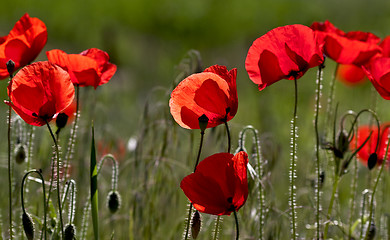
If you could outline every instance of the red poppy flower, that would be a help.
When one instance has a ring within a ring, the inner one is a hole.
[[[67,54],[61,50],[53,50],[46,52],[49,61],[58,65],[65,69],[69,74],[73,83],[82,87],[87,86],[93,86],[96,90],[97,86],[99,86],[108,82],[115,73],[117,68],[116,65],[109,62],[109,55],[105,52],[101,50],[95,48],[91,48],[82,52],[79,54]]]
[[[8,35],[0,38],[0,79],[7,78],[9,75],[6,64],[11,59],[15,64],[15,70],[28,64],[34,60],[38,55],[43,48],[47,41],[47,30],[45,25],[42,21],[37,18],[30,18],[27,12],[14,26]]]
[[[316,22],[311,25],[311,28],[319,35],[319,39],[323,42],[323,48],[325,55],[329,57],[338,63],[345,64],[350,64],[361,65],[367,63],[372,57],[381,52],[381,48],[377,45],[381,39],[371,33],[358,31],[355,31],[346,33],[336,28],[333,24],[328,21],[323,22],[325,23],[320,23]]]
[[[381,49],[382,47],[382,56],[385,57],[390,57],[390,36],[386,36],[380,44]]]
[[[291,25],[275,28],[254,41],[248,52],[246,59],[245,66],[251,80],[258,85],[260,90],[282,79],[294,80],[300,78],[308,69],[322,64],[324,60],[323,55],[317,42],[317,38],[313,31],[308,26],[298,25]]]
[[[208,123],[207,128],[211,128],[228,121],[234,117],[237,111],[238,105],[236,82],[237,69],[228,70],[225,66],[214,65],[208,68],[201,73],[193,74],[188,77],[179,83],[177,87],[172,91],[169,103],[171,114],[177,123],[184,128],[191,129],[199,129],[199,117],[206,115],[208,119]]]
[[[382,124],[380,131],[381,131],[380,136],[380,142],[376,151],[376,148],[378,136],[378,129],[374,126],[363,125],[358,128],[357,145],[358,147],[362,145],[370,135],[371,132],[371,137],[367,142],[357,154],[357,156],[362,163],[367,166],[368,160],[373,153],[377,154],[377,166],[381,165],[384,159],[386,151],[388,140],[389,128],[389,124]],[[350,144],[350,148],[353,150],[356,149],[356,138],[353,138]],[[387,161],[389,161],[390,157],[390,152],[388,152]]]
[[[367,76],[378,92],[384,99],[390,100],[390,58],[383,57],[379,57],[379,58],[372,59],[368,64],[362,67],[362,68]]]
[[[36,62],[21,69],[14,77],[12,81],[12,85],[9,85],[8,92],[11,102],[5,102],[14,109],[14,110],[26,123],[37,126],[41,126],[52,120],[54,116],[62,111],[70,105],[74,98],[74,89],[68,73],[58,66],[46,61],[44,62]]]
[[[352,86],[357,85],[363,83],[365,79],[366,81],[365,74],[362,68],[352,64],[341,64],[338,66],[337,75],[338,79],[347,85]]]
[[[238,211],[244,204],[248,196],[247,167],[248,159],[248,154],[242,151],[235,155],[228,153],[219,153],[208,157],[201,161],[197,167],[195,172],[185,177],[181,182],[180,186],[188,198],[196,209],[201,212],[216,215],[229,215],[234,211]]]

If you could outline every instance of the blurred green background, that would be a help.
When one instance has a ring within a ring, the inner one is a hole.
[[[264,150],[275,149],[276,161],[270,183],[277,179],[282,183],[268,189],[276,207],[284,211],[287,206],[287,199],[290,121],[293,107],[293,82],[283,80],[260,92],[249,79],[245,69],[245,57],[250,46],[254,40],[275,27],[297,23],[309,26],[315,21],[329,20],[336,26],[346,32],[356,30],[369,31],[382,38],[390,34],[390,1],[382,0],[373,2],[365,0],[344,1],[334,0],[274,0],[227,0],[223,1],[211,0],[180,1],[164,0],[111,0],[57,1],[35,0],[7,0],[0,4],[0,36],[7,35],[17,20],[26,12],[32,17],[36,17],[45,22],[48,30],[48,42],[37,60],[46,60],[45,50],[61,49],[68,53],[78,53],[89,48],[96,47],[108,52],[112,62],[118,66],[118,71],[109,83],[96,89],[81,89],[82,99],[81,108],[83,120],[80,124],[80,137],[88,142],[89,126],[88,119],[95,119],[97,140],[117,151],[119,142],[125,146],[130,137],[142,135],[148,127],[144,112],[145,103],[148,102],[152,117],[170,119],[166,111],[171,87],[179,72],[178,65],[190,49],[198,50],[202,57],[203,68],[216,64],[238,69],[237,83],[239,100],[239,108],[236,116],[231,122],[234,141],[237,141],[237,134],[242,127],[249,124],[259,129],[260,133],[273,136],[272,146]],[[312,68],[299,82],[298,124],[300,137],[298,141],[298,185],[307,186],[306,182],[314,175],[313,151],[314,147],[313,115],[316,71]],[[185,214],[185,198],[178,187],[182,177],[189,173],[193,163],[192,159],[186,159],[180,164],[180,156],[186,148],[179,150],[169,145],[170,158],[180,166],[178,172],[171,176],[170,188],[182,208],[175,208],[171,211],[167,210],[161,218],[165,221],[169,216],[175,219],[162,225],[168,228],[173,221],[175,228],[151,233],[152,239],[165,239],[157,234],[169,232],[169,238],[175,239],[181,236],[181,224]],[[348,87],[336,81],[336,101],[340,104],[339,113],[351,109],[357,111],[371,106],[376,98],[379,117],[384,121],[389,121],[388,104],[373,92],[370,82],[354,87]],[[145,199],[137,195],[140,189],[130,184],[137,184],[136,176],[127,167],[135,161],[129,152],[122,160],[123,173],[121,178],[124,194],[124,222],[126,226],[123,236],[129,235],[127,227],[132,228],[128,221],[129,215],[126,211],[131,208],[135,198]],[[146,147],[153,155],[153,148],[165,148],[156,140],[163,139],[157,131],[174,127],[180,136],[189,139],[194,133],[179,128],[172,122],[160,128],[154,128],[156,137],[151,132]],[[328,87],[335,65],[329,58],[326,63],[322,104],[326,106],[326,98],[329,91]],[[1,104],[0,112],[0,136],[5,140],[6,132],[6,104]],[[6,175],[6,141],[2,140],[0,147],[1,173]],[[156,190],[154,201],[165,199],[166,206],[175,206],[167,192]],[[304,203],[310,189],[302,187],[298,194],[298,203]],[[6,99],[7,80],[0,81],[0,98]],[[88,153],[79,153],[78,158],[88,158]],[[163,87],[164,91],[152,91],[157,87]],[[154,206],[149,214],[153,214],[158,207]],[[76,147],[81,151],[85,145],[81,144]],[[197,134],[192,143],[197,146]],[[301,214],[299,220],[304,221],[305,214]],[[209,154],[217,149],[210,147]],[[162,173],[161,182],[167,177]],[[43,130],[38,132],[37,136],[44,134]],[[51,152],[48,146],[44,154]],[[40,140],[49,145],[49,140]],[[145,164],[145,168],[152,166]]]

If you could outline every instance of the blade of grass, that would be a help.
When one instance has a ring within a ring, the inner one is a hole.
[[[91,154],[90,171],[91,191],[91,206],[94,234],[95,240],[99,240],[98,233],[98,197],[97,178],[97,174],[96,153],[95,149],[94,130],[94,126],[92,122],[92,133]]]

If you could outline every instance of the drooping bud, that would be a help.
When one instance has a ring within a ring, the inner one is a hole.
[[[345,153],[349,148],[349,143],[347,133],[344,131],[340,131],[338,136],[337,147],[337,148],[340,152],[342,157],[341,157],[342,159]]]
[[[196,239],[200,231],[201,225],[201,217],[199,211],[195,211],[194,215],[193,213],[191,228],[192,238],[195,239]]]
[[[69,118],[67,114],[63,113],[59,113],[56,119],[56,125],[58,129],[61,129],[65,127],[67,123],[68,119]]]
[[[209,119],[204,113],[203,115],[198,118],[199,124],[199,125],[201,132],[204,132],[207,127]]]
[[[116,191],[110,191],[107,198],[107,206],[111,212],[111,213],[115,213],[120,207],[121,203],[121,199],[120,194]]]
[[[13,60],[12,62],[11,58],[6,64],[7,68],[7,70],[10,76],[12,75],[15,69],[15,64]]]
[[[17,164],[20,164],[24,162],[26,158],[26,149],[24,145],[22,144],[18,144],[15,149],[15,160]]]
[[[376,153],[375,152],[373,153],[369,156],[367,163],[367,166],[369,169],[370,170],[374,168],[377,163],[378,157]]]
[[[375,238],[376,232],[376,227],[374,222],[373,221],[369,227],[367,237],[368,240],[373,240]]]
[[[34,230],[35,232],[34,224],[30,216],[25,211],[22,215],[22,220],[24,231],[28,240],[30,240],[34,239]]]
[[[69,224],[65,227],[64,236],[65,234],[64,239],[67,240],[74,240],[75,238],[75,228],[73,224]]]

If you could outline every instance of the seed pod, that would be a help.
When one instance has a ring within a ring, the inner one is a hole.
[[[75,228],[73,224],[69,224],[65,227],[64,238],[66,240],[74,240],[75,238]]]
[[[121,200],[120,195],[117,191],[110,191],[107,198],[107,206],[111,212],[111,213],[115,213],[119,208],[121,204]]]
[[[191,227],[192,238],[195,239],[196,239],[200,231],[201,225],[201,217],[199,213],[199,211],[195,211],[195,213],[193,215]]]
[[[26,149],[24,145],[22,144],[18,144],[15,149],[15,160],[17,164],[20,164],[24,162],[26,158]]]
[[[23,226],[27,239],[30,240],[34,239],[34,230],[35,232],[34,224],[30,216],[25,211],[22,215],[22,220]]]

